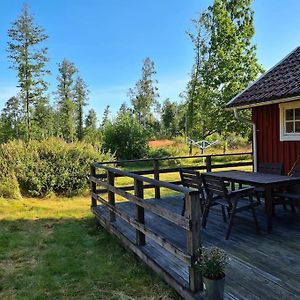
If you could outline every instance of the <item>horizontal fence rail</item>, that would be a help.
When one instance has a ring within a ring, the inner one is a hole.
[[[252,152],[243,152],[239,153],[219,154],[187,156],[168,157],[162,158],[154,158],[133,160],[115,161],[108,161],[99,163],[95,163],[94,166],[99,167],[106,169],[108,164],[113,164],[118,165],[142,163],[148,162],[152,162],[153,168],[144,170],[132,170],[129,172],[139,175],[153,175],[154,179],[159,180],[160,178],[160,174],[167,174],[179,172],[180,169],[190,169],[200,171],[204,171],[209,172],[213,170],[217,170],[226,168],[245,167],[253,166]],[[203,158],[206,164],[202,165],[195,165],[174,167],[170,167],[164,168],[160,167],[160,162],[167,161],[185,159],[194,159],[197,158]],[[248,160],[236,162],[218,163],[213,163],[213,158],[224,157],[234,157],[237,156],[249,156]],[[155,193],[155,198],[160,198],[160,187],[153,184],[153,182],[148,182],[148,184],[144,185],[144,189],[154,189]],[[125,186],[119,187],[126,191],[130,191],[134,190],[133,184],[129,186]],[[181,183],[178,179],[175,181],[170,181],[169,183],[177,185]],[[123,177],[126,175],[119,173],[115,173],[115,177]],[[98,178],[106,178],[106,174],[99,174]],[[107,189],[103,189],[98,192],[106,193]]]

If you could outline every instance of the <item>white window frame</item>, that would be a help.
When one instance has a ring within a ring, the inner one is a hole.
[[[286,115],[286,110],[289,109],[295,109],[300,108],[300,100],[298,101],[294,101],[286,103],[283,103],[279,104],[280,114],[280,125],[279,123],[280,129],[280,141],[300,141],[300,133],[286,133],[285,130],[286,119],[285,121]]]

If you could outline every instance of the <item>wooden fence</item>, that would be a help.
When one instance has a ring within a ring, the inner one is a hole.
[[[179,172],[180,169],[190,169],[209,172],[213,170],[228,168],[242,167],[253,166],[252,152],[243,152],[241,153],[219,154],[208,155],[186,156],[171,157],[159,158],[155,158],[134,160],[130,160],[116,161],[110,162],[108,161],[93,165],[99,167],[112,164],[117,165],[131,164],[142,163],[151,163],[153,167],[152,169],[131,171],[129,172],[134,174],[143,175],[153,175],[153,179],[160,180],[160,174],[165,174]],[[161,167],[161,163],[167,161],[172,161],[185,159],[186,160],[195,159],[198,158],[205,160],[205,164],[199,165],[194,165],[163,168]],[[220,163],[214,164],[213,161],[214,158],[223,157],[235,157],[238,156],[248,156],[248,158],[244,161],[224,163]],[[144,185],[144,189],[149,189],[154,188],[155,194],[155,198],[160,198],[161,195],[159,186],[155,186],[151,183],[147,183],[149,184]],[[120,188],[126,191],[134,190],[134,186],[133,185],[129,186],[124,186]],[[173,181],[169,182],[177,185],[181,183],[180,181]],[[127,177],[122,174],[116,174],[115,177]],[[100,179],[106,178],[106,174],[99,175]],[[106,189],[98,191],[101,192],[106,192]]]
[[[160,162],[164,160],[179,159],[188,159],[192,157],[183,157],[141,160],[147,162],[151,161],[153,165],[153,169],[149,170],[129,171],[131,172],[107,166],[113,162],[97,163],[92,164],[90,177],[92,197],[91,207],[92,211],[103,226],[108,230],[120,238],[125,245],[135,253],[147,264],[157,272],[186,299],[193,299],[195,293],[201,293],[202,289],[202,279],[200,275],[196,270],[195,261],[195,254],[198,249],[201,249],[201,213],[199,192],[180,186],[178,181],[174,182],[167,182],[159,180],[162,173],[173,173],[178,171],[183,168],[211,171],[213,169],[247,166],[251,166],[253,161],[248,161],[223,164],[212,164],[212,158],[219,155],[208,155],[206,156],[197,156],[197,158],[205,157],[205,165],[195,166],[189,166],[166,168],[160,168]],[[173,256],[187,264],[189,276],[188,289],[183,287],[176,279],[166,272],[163,267],[156,264],[150,258],[146,256],[141,247],[146,245],[146,237],[148,237],[166,250]],[[145,221],[145,210],[169,221],[184,229],[186,233],[186,250],[180,249],[170,241],[148,227]],[[185,217],[173,212],[156,203],[152,203],[144,199],[144,190],[151,188],[155,190],[155,198],[160,198],[161,189],[165,188],[182,194],[185,199],[186,207],[186,212]],[[122,219],[129,226],[136,231],[134,244],[117,230],[114,224],[117,218]],[[118,207],[116,200],[116,195],[120,196],[135,205],[135,215],[134,217]],[[131,186],[117,186],[116,181],[116,177],[125,177],[133,179],[134,184]],[[137,163],[136,159],[131,161],[117,161],[112,164]],[[99,207],[106,207],[108,215],[104,216]],[[251,153],[240,153],[236,154],[230,154],[230,156],[239,155],[251,155]],[[144,177],[144,175],[152,174],[154,178]],[[129,191],[134,191],[134,193],[129,193]]]

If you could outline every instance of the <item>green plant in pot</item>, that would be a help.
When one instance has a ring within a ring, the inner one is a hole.
[[[220,300],[224,299],[225,270],[226,265],[228,260],[227,254],[222,250],[218,248],[205,248],[201,250],[199,249],[197,253],[197,261],[198,269],[201,273],[203,277],[203,281],[207,299],[212,300]]]

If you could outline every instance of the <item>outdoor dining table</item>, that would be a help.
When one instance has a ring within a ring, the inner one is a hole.
[[[273,214],[272,195],[272,191],[275,186],[276,188],[291,185],[297,185],[300,192],[300,177],[295,177],[282,175],[278,175],[266,173],[255,172],[251,172],[235,170],[230,171],[208,172],[207,174],[221,178],[229,182],[233,182],[241,184],[245,184],[250,185],[256,187],[263,187],[265,190],[265,200],[267,219],[267,229],[270,234],[272,231],[272,220]]]

